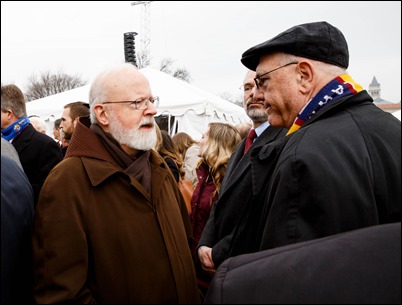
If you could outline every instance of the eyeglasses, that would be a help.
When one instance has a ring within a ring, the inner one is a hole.
[[[246,84],[245,84],[239,87],[239,89],[245,93],[253,89],[254,87],[254,85],[249,83],[248,83]]]
[[[259,89],[263,86],[265,82],[268,78],[262,78],[262,76],[266,75],[282,68],[293,64],[298,64],[298,62],[293,62],[286,64],[282,66],[276,68],[260,75],[260,76],[254,78],[255,83],[257,88]]]
[[[110,104],[119,103],[130,104],[128,105],[136,110],[143,110],[148,109],[150,103],[154,105],[154,107],[158,107],[159,105],[159,97],[154,97],[147,99],[143,100],[127,101],[106,102],[102,103],[103,104]]]

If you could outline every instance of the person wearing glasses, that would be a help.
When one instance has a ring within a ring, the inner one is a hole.
[[[237,230],[241,230],[242,222],[246,220],[251,209],[257,208],[255,203],[256,198],[252,197],[250,190],[252,186],[250,161],[252,157],[252,151],[254,147],[263,145],[285,135],[288,130],[283,128],[276,128],[269,125],[268,118],[264,104],[264,99],[262,94],[256,96],[254,78],[257,74],[253,71],[249,70],[244,78],[242,88],[244,92],[243,105],[246,113],[250,118],[252,122],[252,127],[255,131],[256,137],[248,151],[244,153],[247,139],[245,139],[239,144],[229,160],[228,165],[221,189],[219,199],[213,205],[207,222],[197,247],[197,254],[203,269],[210,272],[214,272],[219,265],[227,258],[237,255],[256,251],[251,245],[254,236],[249,232],[252,236],[247,237],[242,240],[233,240],[233,236]]]
[[[91,85],[89,97],[90,116],[78,120],[65,157],[46,179],[36,210],[33,227],[34,293],[36,303],[80,303],[133,304],[201,303],[189,244],[192,239],[191,227],[186,206],[172,174],[162,158],[153,148],[156,142],[155,121],[159,99],[153,95],[147,78],[132,64],[125,63],[100,73]]]
[[[242,54],[241,62],[248,68],[255,71],[255,95],[263,95],[270,126],[289,128],[286,136],[253,150],[256,157],[251,159],[252,177],[252,187],[250,191],[254,195],[263,193],[262,209],[249,216],[249,220],[244,226],[243,232],[254,231],[259,251],[371,226],[401,221],[401,124],[399,120],[377,107],[372,98],[348,73],[349,55],[347,41],[340,30],[326,21],[296,25],[271,39],[249,49]],[[241,233],[235,238],[242,238]]]

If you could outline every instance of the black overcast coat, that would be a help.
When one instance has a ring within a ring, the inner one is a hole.
[[[401,304],[401,222],[389,224],[372,226],[367,228],[347,232],[322,238],[230,258],[220,265],[209,287],[204,304]]]
[[[365,90],[355,95],[348,96],[324,107],[298,130],[289,136],[281,138],[262,147],[253,148],[251,161],[252,175],[252,190],[254,197],[262,193],[263,199],[253,202],[254,213],[250,213],[250,217],[242,223],[234,240],[240,243],[248,239],[251,231],[261,250],[268,249],[379,224],[401,221],[401,122],[389,113],[385,112],[373,104],[373,100]]]
[[[205,227],[201,238],[197,246],[205,245],[212,248],[212,258],[216,267],[225,259],[234,255],[251,252],[255,249],[250,249],[245,244],[239,245],[235,250],[230,248],[237,223],[243,217],[247,217],[248,211],[246,208],[247,203],[255,201],[251,193],[251,175],[250,158],[251,150],[250,148],[244,156],[245,139],[238,146],[229,161],[226,173],[222,185],[218,201],[213,206],[207,223]],[[251,148],[263,145],[285,135],[287,130],[282,128],[276,128],[268,126],[254,142]]]
[[[38,200],[39,194],[43,184],[49,173],[63,158],[62,152],[56,142],[50,137],[35,130],[35,129],[30,123],[20,134],[16,136],[12,142],[18,154],[25,173],[27,176],[32,186],[34,193],[34,197],[35,205]]]

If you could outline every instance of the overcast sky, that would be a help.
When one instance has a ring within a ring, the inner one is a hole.
[[[168,1],[153,1],[150,5],[150,48],[152,60],[151,66],[157,68],[162,58],[173,58],[175,68],[185,68],[190,72],[192,84],[218,95],[228,92],[235,96],[240,94],[239,88],[247,70],[240,62],[241,54],[251,47],[264,41],[297,24],[324,20],[339,28],[344,34],[349,44],[350,62],[348,71],[354,80],[367,89],[374,76],[381,85],[381,98],[394,102],[401,102],[401,1],[320,1],[316,2],[304,1],[240,1],[232,2],[210,1],[188,1],[184,2]],[[136,32],[137,49],[143,38],[142,21],[143,5],[132,6],[130,1],[1,1],[1,84],[14,83],[25,90],[29,76],[47,72],[61,72],[79,76],[90,83],[97,74],[106,67],[124,61],[123,33],[132,31]]]

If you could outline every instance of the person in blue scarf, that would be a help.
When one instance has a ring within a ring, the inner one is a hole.
[[[32,186],[34,193],[35,204],[37,202],[41,188],[47,176],[54,166],[58,164],[63,158],[61,151],[57,144],[52,138],[45,134],[39,132],[31,125],[27,114],[25,100],[23,93],[17,86],[13,84],[1,86],[1,136],[12,144],[15,148],[19,156],[23,169],[29,180]]]

